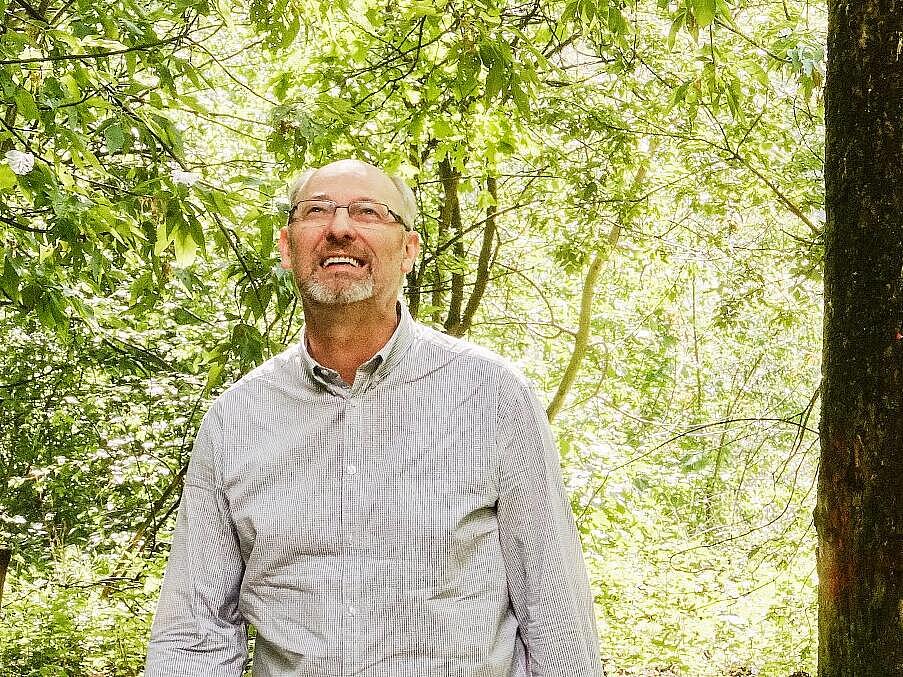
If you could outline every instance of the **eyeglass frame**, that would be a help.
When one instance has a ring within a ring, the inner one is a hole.
[[[344,205],[340,205],[333,200],[325,198],[310,198],[299,200],[290,206],[287,216],[287,224],[292,224],[292,215],[300,204],[304,202],[324,202],[333,204],[334,208],[330,216],[330,219],[335,217],[336,211],[340,208],[348,209],[351,205],[362,203],[378,204],[384,206],[389,214],[393,217],[394,221],[390,222],[378,222],[383,225],[391,225],[395,223],[402,225],[405,231],[411,230],[401,217],[386,204],[375,200],[353,200]],[[360,224],[351,218],[352,223],[357,227],[369,227],[366,225]],[[317,224],[316,228],[327,224],[328,220],[321,224]],[[374,222],[374,226],[379,225]]]

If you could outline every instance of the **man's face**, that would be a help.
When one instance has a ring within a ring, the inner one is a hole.
[[[401,224],[385,224],[375,228],[360,228],[355,226],[346,209],[337,209],[335,215],[323,225],[310,227],[295,221],[281,230],[279,243],[282,267],[292,271],[303,302],[321,305],[338,306],[373,300],[386,303],[395,303],[404,275],[410,271],[419,251],[419,239],[416,233],[406,232]],[[293,202],[312,199],[329,199],[341,206],[353,201],[368,200],[384,203],[397,214],[401,197],[391,180],[379,169],[358,161],[346,160],[330,164],[318,170],[294,197]]]

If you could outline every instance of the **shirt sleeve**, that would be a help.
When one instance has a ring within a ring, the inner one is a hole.
[[[151,633],[145,677],[239,677],[242,673],[247,655],[247,625],[238,610],[238,597],[244,570],[244,566],[228,503],[223,490],[220,452],[221,422],[212,408],[204,418],[195,441],[180,503],[170,556]]]
[[[497,509],[500,540],[512,605],[526,650],[529,677],[599,677],[602,673],[592,597],[573,515],[563,484],[558,454],[545,413],[527,384],[519,381],[509,387],[502,387],[499,422],[500,491]]]

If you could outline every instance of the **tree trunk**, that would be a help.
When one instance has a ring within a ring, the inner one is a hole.
[[[11,550],[7,548],[0,548],[0,605],[2,605],[2,599],[3,589],[8,569],[11,559]]]
[[[821,458],[815,521],[818,534],[819,614],[819,677],[903,677],[903,329],[903,94],[903,6],[893,0],[829,0],[828,57],[826,88],[826,143],[825,314],[820,435]]]

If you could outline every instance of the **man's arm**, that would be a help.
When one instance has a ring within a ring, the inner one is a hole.
[[[558,453],[544,412],[528,386],[515,379],[500,391],[499,447],[501,470],[498,510],[499,534],[513,608],[527,652],[530,677],[600,677],[601,668],[592,597],[572,512],[562,481]]]
[[[220,448],[221,422],[212,409],[204,418],[195,441],[182,495],[171,551],[151,635],[145,677],[240,677],[247,657],[247,626],[238,610],[238,598],[244,567],[228,504],[222,488]]]

